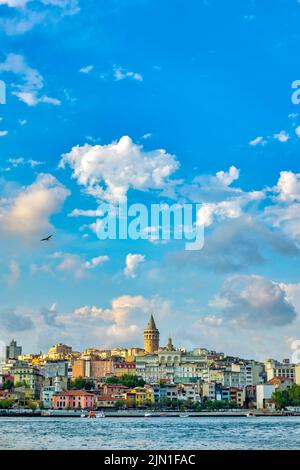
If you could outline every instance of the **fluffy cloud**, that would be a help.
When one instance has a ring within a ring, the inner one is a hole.
[[[44,164],[44,162],[42,162],[30,159],[26,160],[25,158],[21,157],[17,158],[11,158],[6,161],[13,166],[15,168],[21,166],[25,166],[27,165],[31,167],[31,168],[35,168],[36,167]]]
[[[141,74],[136,72],[129,71],[123,68],[124,67],[116,66],[115,64],[114,69],[114,77],[116,81],[119,81],[124,80],[128,78],[141,82],[143,81],[143,78]]]
[[[109,260],[109,257],[105,255],[104,256],[100,256],[92,258],[90,261],[86,261],[84,265],[86,269],[92,269],[98,266],[100,266],[104,264],[105,262]]]
[[[92,72],[94,68],[94,66],[93,65],[90,65],[86,66],[80,69],[79,72],[84,74],[88,74]]]
[[[60,211],[62,205],[67,197],[70,193],[55,177],[49,174],[39,174],[35,182],[31,185],[21,189],[16,193],[14,198],[0,198],[0,232],[11,234],[21,237],[28,237],[34,235],[41,235],[48,232],[51,228],[50,219],[52,215]]]
[[[264,146],[267,142],[266,141],[262,136],[259,136],[255,138],[249,142],[249,145],[254,146],[260,145]]]
[[[133,278],[137,277],[136,276],[136,272],[139,265],[145,260],[145,256],[140,254],[131,254],[131,253],[126,256],[124,273],[126,277]]]
[[[295,309],[288,299],[285,291],[280,284],[271,281],[261,276],[254,275],[248,276],[237,275],[227,278],[220,292],[214,298],[209,305],[221,311],[224,320],[234,323],[242,327],[255,329],[257,325],[266,326],[281,326],[290,324],[296,317]]]
[[[300,173],[297,174],[290,171],[281,171],[279,179],[276,186],[273,189],[275,193],[278,193],[277,200],[285,202],[293,202],[295,201],[300,202]]]
[[[290,137],[288,133],[284,130],[280,131],[279,133],[275,134],[274,135],[274,139],[278,140],[279,142],[284,143],[288,141]]]
[[[19,312],[13,309],[5,309],[0,311],[0,320],[2,328],[10,332],[19,332],[31,329],[33,327],[33,323],[30,317]]]
[[[126,196],[129,189],[135,189],[143,191],[154,190],[163,190],[168,185],[169,177],[178,169],[179,164],[174,155],[170,155],[164,149],[159,149],[147,152],[143,150],[143,146],[135,144],[128,136],[124,136],[117,142],[107,145],[96,145],[94,146],[87,144],[80,146],[73,147],[71,151],[63,156],[59,167],[64,168],[69,165],[73,171],[72,175],[85,190],[89,194],[94,196],[99,200],[105,200],[115,202],[122,200]]]
[[[11,10],[7,16],[4,11],[0,20],[0,27],[9,35],[16,35],[25,33],[37,25],[48,21],[58,20],[67,15],[71,15],[75,14],[79,11],[78,0],[0,0],[0,6],[5,6],[11,9]]]
[[[265,207],[263,215],[265,221],[288,236],[292,240],[294,240],[297,246],[300,247],[300,174],[294,173],[290,171],[282,171],[276,185],[270,190],[273,201],[273,204]]]
[[[0,64],[0,72],[13,74],[19,78],[19,83],[11,85],[16,89],[12,93],[29,106],[35,106],[40,103],[46,103],[54,105],[60,105],[61,103],[58,99],[52,98],[46,95],[40,94],[44,86],[44,81],[42,75],[37,70],[30,67],[26,62],[22,55],[12,53],[7,55],[6,60]]]
[[[218,171],[215,176],[207,175],[196,176],[191,184],[185,184],[178,189],[180,195],[192,202],[199,203],[203,203],[197,214],[197,223],[208,227],[216,220],[234,219],[240,217],[243,213],[243,209],[248,205],[252,203],[256,203],[265,198],[265,191],[255,191],[245,192],[239,188],[231,186],[239,177],[240,171],[235,166],[231,166],[228,171]]]
[[[104,255],[92,258],[91,260],[84,260],[81,256],[77,254],[60,252],[56,252],[50,256],[51,260],[49,264],[39,266],[35,265],[31,265],[31,274],[35,274],[39,272],[50,272],[52,273],[56,271],[58,272],[70,274],[76,279],[79,280],[87,277],[87,271],[98,267],[102,265],[109,260],[109,257]]]
[[[93,318],[99,318],[105,321],[105,322],[114,323],[118,325],[123,325],[131,318],[137,315],[138,316],[142,313],[147,315],[153,312],[158,311],[161,316],[168,315],[170,312],[170,302],[157,297],[155,297],[148,299],[140,295],[138,296],[123,295],[112,300],[110,308],[101,308],[94,306],[85,306],[75,309],[74,315],[86,318],[90,317]],[[145,315],[142,317],[146,318]]]
[[[7,278],[7,281],[10,286],[12,286],[16,284],[20,276],[20,268],[18,263],[14,260],[12,260],[9,265],[9,274]]]

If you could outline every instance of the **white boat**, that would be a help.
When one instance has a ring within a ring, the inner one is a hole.
[[[86,413],[82,412],[80,416],[82,418],[87,418],[88,416]]]
[[[248,417],[256,417],[256,415],[254,413],[250,412],[249,412],[245,415]]]
[[[96,412],[96,418],[105,418],[105,415],[103,411],[99,411],[101,412]]]
[[[178,415],[182,418],[186,418],[190,416],[188,413],[181,413]]]
[[[152,413],[148,412],[146,412],[144,416],[145,417],[153,417],[154,415]]]

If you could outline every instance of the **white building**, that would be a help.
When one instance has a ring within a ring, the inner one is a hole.
[[[256,397],[257,409],[267,408],[269,407],[267,402],[271,399],[272,395],[275,391],[275,385],[267,384],[260,384],[256,386]]]

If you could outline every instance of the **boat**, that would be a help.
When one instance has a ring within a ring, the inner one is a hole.
[[[84,417],[93,418],[97,419],[95,418],[105,418],[105,415],[103,411],[99,411],[97,412],[93,411],[89,411],[88,415],[87,416],[83,416],[83,412],[81,416]]]
[[[152,417],[155,415],[151,414],[153,413],[147,412],[144,414],[145,415],[143,416],[149,418],[147,417]]]
[[[184,418],[186,418],[190,416],[188,413],[181,413],[180,412],[179,417]]]
[[[250,412],[249,411],[246,415],[246,417],[256,417],[256,415],[254,413]]]
[[[80,416],[82,418],[87,418],[88,416],[86,413],[82,412]]]

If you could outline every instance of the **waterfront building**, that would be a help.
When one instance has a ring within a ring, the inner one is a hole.
[[[160,334],[158,329],[157,328],[154,320],[153,315],[151,315],[148,323],[144,331],[144,348],[147,354],[148,353],[153,353],[159,350],[159,338]]]
[[[43,383],[43,376],[40,371],[39,367],[35,366],[31,366],[25,363],[16,362],[12,368],[10,373],[14,376],[14,381],[15,387],[17,384],[24,385],[28,388],[32,397],[36,399],[40,399],[41,390]]]
[[[6,361],[11,360],[17,360],[18,358],[22,353],[22,347],[17,345],[17,342],[13,339],[10,343],[6,348]]]
[[[267,381],[269,381],[275,377],[281,377],[290,379],[294,382],[295,382],[296,376],[296,368],[295,364],[292,364],[287,360],[281,363],[273,359],[268,359],[265,363],[266,374],[267,376]]]
[[[52,408],[60,410],[73,409],[94,409],[96,404],[95,394],[89,392],[78,390],[72,390],[59,392],[54,393],[52,400]]]
[[[272,400],[272,394],[275,392],[276,388],[274,384],[260,384],[256,386],[256,403],[257,409],[260,409],[273,407]]]
[[[200,402],[201,399],[200,396],[199,388],[198,384],[184,383],[186,384],[182,384],[178,385],[178,399],[180,400],[196,402]]]
[[[114,408],[116,403],[117,402],[125,399],[122,398],[118,397],[114,397],[110,395],[96,395],[96,408]]]
[[[114,384],[101,383],[97,385],[97,391],[98,389],[100,395],[103,396],[112,396],[122,400],[123,397],[125,392],[129,390],[129,387],[123,386],[124,385]]]
[[[141,376],[146,383],[159,383],[162,379],[166,379],[168,382],[185,383],[191,381],[196,381],[202,377],[203,371],[207,366],[207,357],[195,351],[189,352],[183,352],[181,349],[171,350],[162,349],[158,353],[148,354],[136,357],[136,372],[138,376]]]
[[[44,385],[42,389],[41,400],[44,408],[48,409],[52,407],[52,403],[54,394],[60,392],[66,387],[65,378],[66,377],[62,377],[56,376],[54,380],[50,379],[51,381],[50,385]]]
[[[154,397],[153,388],[148,386],[144,386],[146,387],[136,387],[132,389],[127,390],[124,394],[124,398],[128,406],[139,407],[141,407],[145,405],[150,403],[154,404]]]

